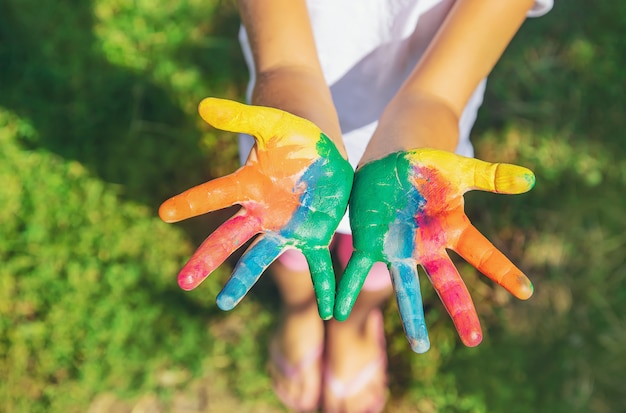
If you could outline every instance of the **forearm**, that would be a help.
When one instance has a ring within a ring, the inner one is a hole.
[[[278,108],[312,121],[333,140],[345,156],[338,119],[329,88],[324,79],[320,63],[318,58],[306,4],[303,0],[239,0],[240,14],[249,38],[255,64],[256,82],[252,100],[253,104]]]
[[[380,158],[390,152],[420,147],[428,147],[453,151],[458,143],[458,127],[459,119],[470,97],[478,85],[493,68],[525,19],[527,11],[532,7],[534,0],[520,0],[512,2],[499,0],[459,0],[453,6],[438,32],[415,68],[383,113],[376,131],[361,163]]]
[[[381,158],[390,153],[425,147],[454,152],[458,143],[458,134],[459,117],[454,113],[446,102],[431,95],[423,94],[403,94],[395,97],[386,108],[361,160],[360,165]]]

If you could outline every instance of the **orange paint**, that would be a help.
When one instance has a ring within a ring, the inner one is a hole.
[[[321,318],[327,319],[332,316],[335,294],[334,286],[335,276],[328,248],[333,233],[346,210],[353,176],[353,169],[328,137],[311,122],[277,109],[246,105],[222,99],[208,98],[200,102],[199,111],[204,120],[219,129],[253,135],[257,142],[245,165],[231,174],[194,187],[165,201],[159,209],[159,215],[166,222],[175,222],[238,204],[242,206],[238,213],[223,224],[203,242],[179,273],[178,281],[181,288],[190,290],[196,287],[232,253],[257,234],[261,234],[242,257],[226,285],[217,298],[217,305],[224,310],[232,309],[245,295],[269,265],[287,248],[299,248],[315,266],[311,274]]]

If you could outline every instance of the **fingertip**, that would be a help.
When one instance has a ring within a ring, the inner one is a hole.
[[[208,97],[201,101],[198,106],[198,111],[203,120],[209,124],[213,125],[223,119],[232,118],[233,112],[233,106],[236,102],[218,98]]]
[[[216,297],[216,303],[219,308],[224,311],[229,311],[235,308],[238,304],[244,297],[248,291],[244,285],[235,279],[231,279],[224,287]]]
[[[198,107],[198,112],[203,120],[208,124],[212,124],[213,116],[214,115],[213,111],[217,106],[215,103],[215,98],[203,98]]]
[[[462,335],[461,334],[461,339],[464,345],[468,347],[475,347],[479,345],[482,341],[483,336],[482,335],[482,331],[479,329],[472,329],[466,333]]]
[[[230,101],[223,99],[212,97],[206,97],[200,101],[198,108],[199,112],[204,112],[221,106],[225,104],[232,101]]]
[[[325,320],[329,320],[334,317],[333,316],[333,307],[331,303],[322,303],[318,302],[318,312],[321,319]]]
[[[206,114],[210,113],[211,109],[215,106],[215,98],[207,97],[209,98],[205,98],[199,103],[198,107],[198,111],[201,117],[204,119]]]
[[[235,308],[239,301],[234,299],[230,295],[226,295],[222,293],[218,294],[218,295],[216,299],[216,303],[219,309],[223,311],[229,311]]]
[[[527,169],[527,171],[524,176],[528,184],[528,190],[533,189],[536,183],[536,177],[534,173],[531,170]]]
[[[430,349],[430,343],[428,337],[424,338],[412,338],[414,339],[409,338],[409,343],[411,348],[413,352],[420,354],[422,354],[426,352]]]
[[[524,283],[519,286],[521,287],[517,290],[515,295],[518,299],[523,300],[528,300],[533,295],[534,291],[534,287],[532,283],[525,276],[521,276],[524,277]]]
[[[180,273],[178,277],[178,284],[180,288],[186,291],[188,291],[192,290],[197,287],[198,283],[193,275],[188,273]]]
[[[358,295],[358,288],[356,291],[352,290],[348,291],[343,289],[341,283],[340,285],[334,307],[334,318],[339,321],[345,321],[349,316],[351,312],[355,302]]]
[[[349,308],[345,305],[340,304],[342,303],[338,303],[335,307],[334,314],[334,318],[338,321],[342,322],[346,320],[349,316],[351,311],[351,308]]]
[[[533,188],[536,182],[535,174],[530,169],[516,165],[504,164],[500,164],[497,169],[497,173],[495,177],[495,187],[497,192],[508,193],[514,194],[527,192]]]
[[[521,300],[527,300],[533,295],[534,289],[532,282],[522,272],[516,271],[508,274],[500,280],[500,284],[515,297]]]
[[[464,345],[468,347],[477,347],[482,341],[483,336],[481,327],[475,309],[470,311],[464,311],[453,318],[459,336]]]
[[[177,213],[177,209],[175,207],[173,203],[168,200],[161,204],[158,211],[158,214],[161,220],[167,223],[173,223],[178,221]]]
[[[333,318],[333,314],[332,311],[329,313],[324,313],[320,312],[320,316],[322,320],[327,321],[332,319]]]
[[[419,318],[414,328],[406,328],[411,326],[405,326],[405,330],[411,349],[416,353],[421,354],[427,352],[430,348],[430,344],[427,327],[426,326],[423,318]]]

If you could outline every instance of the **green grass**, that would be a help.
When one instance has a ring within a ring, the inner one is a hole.
[[[241,99],[247,77],[236,39],[238,20],[232,1],[111,0],[44,2],[8,0],[0,3],[0,380],[0,410],[11,412],[83,412],[98,395],[108,394],[128,404],[152,394],[165,405],[198,383],[212,383],[214,403],[221,397],[239,411],[280,410],[264,370],[265,342],[277,315],[273,287],[263,281],[234,312],[222,313],[213,302],[230,269],[228,263],[191,294],[178,290],[174,275],[196,245],[228,215],[227,211],[175,225],[164,225],[155,215],[161,201],[187,187],[233,170],[237,166],[235,137],[205,127],[195,112],[198,101],[206,95]],[[519,163],[536,171],[537,185],[532,192],[516,197],[477,193],[467,195],[468,214],[479,229],[528,273],[535,285],[535,295],[529,302],[517,302],[465,264],[459,264],[477,305],[486,336],[479,348],[463,348],[430,285],[423,283],[433,349],[421,356],[410,352],[393,305],[387,309],[392,395],[390,412],[625,412],[626,320],[622,309],[626,296],[626,217],[625,80],[626,4],[561,1],[547,17],[527,21],[489,80],[487,98],[472,136],[481,159]]]

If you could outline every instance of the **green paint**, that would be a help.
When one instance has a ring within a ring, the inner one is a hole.
[[[345,213],[352,186],[354,172],[348,161],[344,159],[332,141],[326,135],[322,134],[315,148],[320,156],[307,170],[300,179],[307,184],[307,189],[301,199],[301,205],[285,228],[280,231],[282,235],[300,240],[309,246],[328,245],[339,222]]]
[[[384,236],[389,229],[389,225],[396,219],[399,211],[404,210],[408,202],[408,193],[415,190],[407,180],[411,166],[403,152],[397,152],[375,161],[366,164],[357,171],[350,203],[350,221],[354,236],[355,249],[369,252],[372,259],[387,262],[383,255],[384,247]]]

